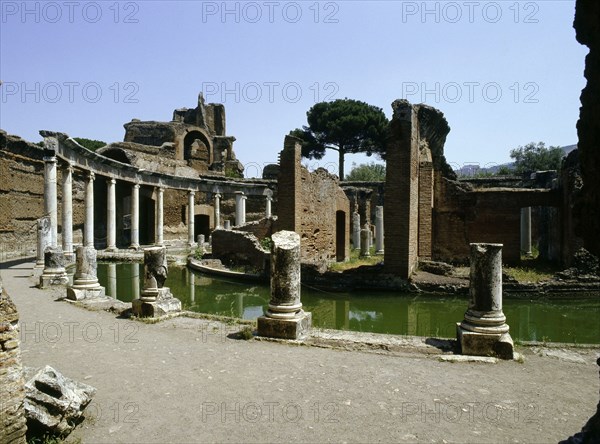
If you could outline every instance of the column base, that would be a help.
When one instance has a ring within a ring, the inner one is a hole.
[[[375,253],[375,255],[384,255],[384,250],[376,250]]]
[[[140,245],[138,244],[134,244],[130,245],[129,249],[132,250],[136,251],[140,250]]]
[[[182,307],[181,301],[173,296],[168,287],[165,287],[158,289],[158,294],[156,298],[143,297],[132,301],[132,313],[138,317],[146,317],[157,318],[181,311]]]
[[[105,288],[101,286],[98,286],[94,288],[83,288],[67,287],[67,299],[76,301],[86,299],[105,297]]]
[[[302,340],[308,338],[312,322],[312,313],[301,310],[296,317],[289,319],[276,319],[266,316],[262,316],[257,319],[258,335],[260,336],[283,339]]]
[[[40,281],[39,288],[44,289],[54,286],[58,286],[67,285],[69,281],[65,268],[61,270],[44,270],[40,277]]]
[[[117,252],[120,250],[116,247],[108,247],[104,250],[107,252]]]
[[[502,333],[483,333],[471,331],[464,328],[461,323],[457,323],[457,340],[461,349],[461,354],[465,355],[480,356],[492,356],[504,359],[514,359],[514,346],[512,338],[508,332]]]

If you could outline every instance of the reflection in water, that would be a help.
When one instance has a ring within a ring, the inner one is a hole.
[[[408,294],[388,292],[374,292],[370,294],[333,293],[318,291],[302,287],[302,302],[306,311],[312,311],[314,327],[393,334],[455,338],[456,334],[456,323],[461,321],[468,304],[468,296]],[[532,340],[561,342],[600,343],[600,326],[597,320],[600,314],[600,300],[575,298],[571,300],[536,301],[504,299],[504,309],[513,339],[528,341]],[[255,319],[266,311],[270,296],[268,285],[262,285],[227,281],[201,275],[184,268],[170,267],[166,285],[170,287],[173,295],[182,301],[184,309],[199,312],[250,319]],[[116,289],[111,295],[128,302],[139,296],[141,281],[140,271],[144,267],[139,264],[116,264],[116,280],[109,264],[99,264],[98,275],[102,285]]]

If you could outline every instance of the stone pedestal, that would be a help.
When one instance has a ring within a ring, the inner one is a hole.
[[[174,297],[171,293],[168,287],[164,287],[168,272],[166,257],[166,249],[163,247],[152,247],[144,250],[144,265],[145,269],[144,286],[139,299],[135,299],[132,303],[132,311],[135,316],[142,317],[161,317],[176,312],[181,311],[181,301]]]
[[[502,307],[502,261],[501,256],[502,244],[492,244],[476,243],[471,245],[470,259],[471,263],[470,276],[470,302],[463,321],[457,324],[457,338],[461,348],[461,353],[466,355],[489,356],[496,356],[503,359],[513,359],[513,343]]]
[[[272,235],[271,264],[271,298],[266,315],[258,318],[258,334],[262,336],[285,339],[303,339],[308,336],[312,322],[312,315],[303,311],[300,299],[300,237],[297,233],[289,231],[280,231]]]
[[[57,285],[64,285],[68,284],[68,278],[65,267],[66,260],[61,248],[47,247],[44,256],[44,269],[42,274],[40,277],[40,288],[46,288]]]
[[[76,250],[76,269],[73,280],[73,285],[67,288],[67,298],[71,300],[79,300],[89,298],[105,296],[105,289],[99,283],[97,277],[97,252],[93,247],[79,246]]]

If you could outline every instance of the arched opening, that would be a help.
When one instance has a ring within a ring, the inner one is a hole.
[[[210,143],[204,134],[199,131],[191,131],[184,136],[183,147],[182,160],[186,160],[189,166],[199,171],[207,171],[210,164]]]
[[[338,262],[342,262],[346,259],[345,255],[346,233],[346,212],[339,210],[336,213],[336,259]]]

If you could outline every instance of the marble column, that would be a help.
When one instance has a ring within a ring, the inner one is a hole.
[[[139,241],[139,196],[140,184],[135,184],[132,186],[130,216],[131,218],[131,243],[130,248],[138,250],[140,246]]]
[[[217,229],[221,227],[220,214],[220,204],[221,194],[217,193],[214,196],[214,225],[215,229]]]
[[[164,188],[157,188],[156,213],[156,245],[161,246],[164,244],[163,231],[164,225],[163,202],[163,198]]]
[[[530,257],[532,253],[531,230],[531,207],[521,208],[521,224],[520,235],[521,253]]]
[[[239,226],[245,224],[245,197],[246,197],[242,191],[236,191],[235,194],[236,203],[235,212],[235,226]]]
[[[301,294],[300,269],[300,235],[290,231],[280,231],[272,235],[271,260],[271,297],[266,315],[257,318],[258,334],[262,336],[289,339],[302,339],[308,336],[312,318],[311,313],[303,312],[300,298]]]
[[[361,245],[361,235],[360,220],[360,216],[358,212],[354,212],[352,215],[352,239],[353,249],[360,249]]]
[[[107,250],[111,250],[113,251],[117,249],[116,244],[116,190],[115,192],[116,184],[116,180],[110,177],[107,181]]]
[[[370,255],[370,244],[369,240],[370,234],[370,229],[368,223],[365,223],[362,230],[360,231],[361,241],[360,243],[361,247],[360,256],[363,257],[369,257]]]
[[[62,245],[63,251],[68,258],[72,260],[73,250],[73,218],[72,195],[72,179],[73,169],[71,165],[69,165],[63,170],[62,179]]]
[[[94,185],[95,173],[90,172],[85,185],[85,210],[84,233],[84,245],[90,247],[94,247]]]
[[[191,248],[197,245],[194,240],[195,228],[194,220],[195,216],[195,207],[194,209],[195,201],[195,191],[189,191],[188,196],[188,243]]]
[[[376,239],[375,246],[376,249],[375,254],[384,254],[384,228],[383,219],[384,221],[383,213],[384,211],[383,206],[376,206],[376,225],[375,229],[376,231],[375,235]]]
[[[58,217],[57,210],[57,160],[55,156],[48,156],[43,159],[45,164],[44,175],[44,214],[50,217],[51,241],[51,246],[54,248],[58,246],[57,239],[58,241],[57,228],[58,224],[57,217]]]
[[[266,203],[265,216],[266,218],[270,218],[272,215],[272,200],[273,200],[271,196],[267,195],[266,198]]]
[[[502,307],[502,244],[472,243],[470,247],[470,285],[469,289],[470,299],[469,305],[462,322],[457,325],[457,335],[461,348],[462,354],[468,355],[491,356],[496,356],[507,359],[513,359],[513,343]]]

